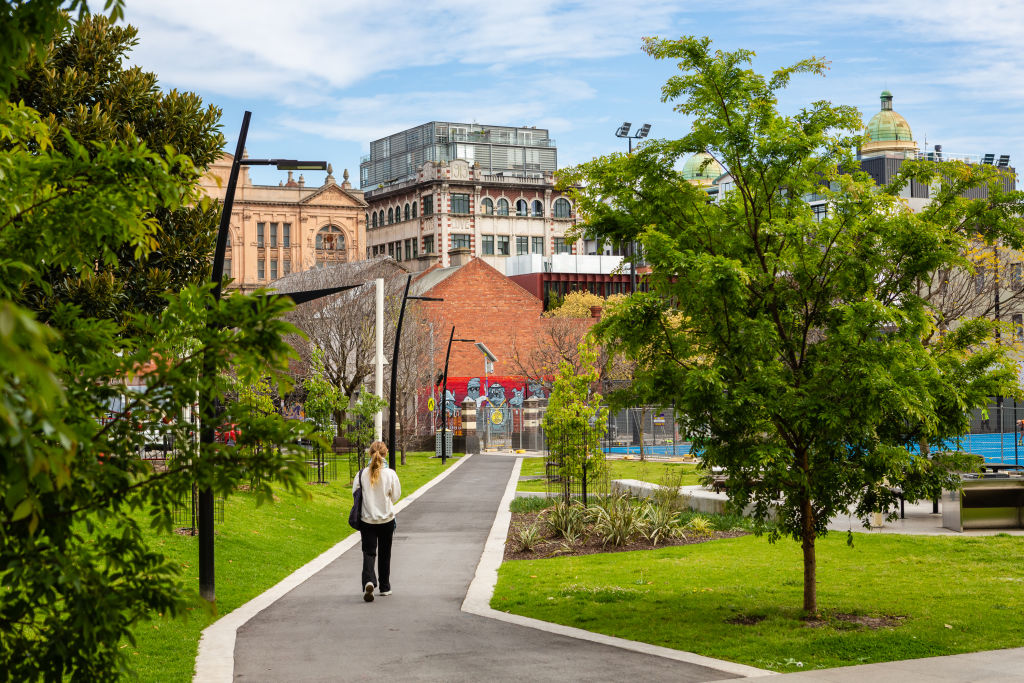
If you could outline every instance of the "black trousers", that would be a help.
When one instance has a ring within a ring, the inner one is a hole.
[[[361,590],[367,583],[371,583],[382,591],[391,590],[390,581],[390,567],[392,544],[396,521],[392,520],[382,524],[371,524],[364,522],[360,522],[361,545],[363,556],[362,580],[360,586]],[[379,584],[374,570],[375,560],[379,574]]]

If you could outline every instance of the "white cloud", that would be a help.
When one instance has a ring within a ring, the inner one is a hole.
[[[199,0],[137,0],[127,4],[126,20],[140,28],[141,43],[133,59],[160,74],[163,81],[172,85],[227,95],[277,96],[292,87],[342,89],[388,71],[443,64],[485,65],[492,69],[533,63],[547,69],[559,69],[566,60],[590,59],[637,52],[641,35],[663,28],[682,8],[671,0],[651,0],[629,8],[610,0],[558,3],[541,0],[522,0],[514,6],[470,0],[443,0],[427,3],[384,0],[372,3],[342,3],[314,0],[291,5],[265,0],[229,0],[210,3]]]

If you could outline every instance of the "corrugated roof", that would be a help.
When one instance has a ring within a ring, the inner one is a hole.
[[[414,296],[419,296],[424,294],[459,270],[463,266],[450,266],[450,267],[431,270],[426,272],[420,277],[414,280],[410,287],[410,294]]]

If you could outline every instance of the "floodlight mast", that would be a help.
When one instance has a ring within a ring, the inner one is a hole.
[[[651,128],[651,124],[647,123],[643,124],[636,134],[632,135],[628,135],[632,124],[629,122],[624,122],[615,133],[616,137],[625,138],[629,141],[629,153],[632,153],[632,142],[634,139],[639,140],[647,137]]]

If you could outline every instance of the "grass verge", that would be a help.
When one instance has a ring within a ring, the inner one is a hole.
[[[504,562],[491,606],[495,609],[611,635],[783,672],[944,655],[1024,646],[1024,594],[1020,566],[1024,553],[1024,537],[997,536],[977,538],[919,537],[884,534],[854,534],[854,547],[847,546],[845,535],[834,534],[818,541],[818,598],[824,619],[813,626],[801,619],[802,567],[799,545],[786,539],[774,545],[752,536],[646,551]]]
[[[121,647],[131,648],[131,659],[141,681],[191,682],[200,632],[221,616],[233,610],[269,588],[355,531],[346,524],[351,504],[351,484],[346,472],[342,480],[322,485],[308,485],[311,500],[288,492],[278,492],[274,503],[256,507],[253,495],[239,492],[225,502],[224,522],[215,525],[215,570],[218,614],[214,614],[198,596],[198,547],[196,537],[160,534],[153,534],[153,546],[181,566],[182,589],[195,594],[194,605],[183,618],[172,619],[155,615],[152,621],[141,623],[135,628],[136,646],[124,642]],[[407,465],[398,467],[404,498],[443,470],[440,460],[425,452],[408,454]]]
[[[636,479],[660,484],[670,480],[675,485],[694,485],[699,483],[699,475],[695,464],[626,460],[607,460],[609,479]],[[543,476],[545,472],[545,459],[539,457],[523,458],[520,476]],[[542,479],[529,481],[519,481],[516,491],[529,492],[547,492],[547,483]]]

